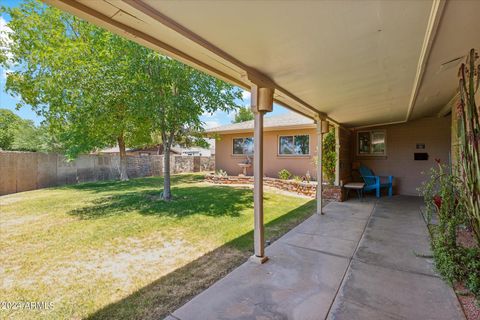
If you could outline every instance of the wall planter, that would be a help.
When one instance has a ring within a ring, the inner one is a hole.
[[[311,182],[306,182],[291,180],[284,180],[276,178],[264,177],[264,185],[295,193],[313,198],[316,196],[317,184],[315,181]],[[221,176],[213,174],[209,174],[205,176],[205,181],[212,183],[223,184],[253,184],[253,176]],[[344,194],[341,187],[323,184],[323,198],[328,200],[340,202],[344,200]]]

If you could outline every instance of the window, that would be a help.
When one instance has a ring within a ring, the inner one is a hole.
[[[310,155],[309,148],[309,135],[295,135],[293,136],[279,136],[279,155]]]
[[[253,154],[254,150],[254,145],[252,136],[247,138],[234,138],[233,141],[233,153],[234,155]]]
[[[357,155],[374,156],[386,156],[386,132],[383,130],[371,130],[369,131],[361,131],[357,133]]]

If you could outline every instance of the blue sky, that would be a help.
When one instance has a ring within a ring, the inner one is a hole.
[[[3,108],[11,110],[22,118],[33,120],[37,125],[44,119],[31,110],[31,108],[27,106],[16,111],[16,106],[19,101],[19,97],[12,96],[5,92],[6,73],[10,70],[0,66],[0,108]],[[219,111],[212,114],[205,114],[201,116],[201,120],[205,123],[205,128],[210,128],[230,123],[234,117],[234,113],[229,114],[225,112]],[[288,110],[280,106],[274,104],[274,111],[267,115],[270,116],[283,114],[289,112]],[[243,95],[243,100],[237,101],[237,104],[246,106],[250,104],[250,93],[244,90]],[[1,0],[1,5],[12,7],[17,6],[22,2],[19,0]],[[6,24],[9,20],[8,16],[3,13],[0,17],[0,30],[4,30],[7,28]]]

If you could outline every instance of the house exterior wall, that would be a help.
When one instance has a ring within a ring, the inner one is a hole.
[[[264,131],[264,174],[268,177],[278,177],[278,172],[283,169],[286,169],[294,175],[301,176],[305,176],[308,170],[314,179],[316,176],[316,172],[314,158],[317,154],[316,149],[317,138],[315,129],[298,129],[294,130]],[[230,134],[220,134],[216,141],[215,168],[224,170],[230,175],[238,175],[244,170],[237,164],[246,160],[246,155],[233,155],[233,138],[253,137],[253,132],[248,133]],[[290,135],[310,135],[309,144],[310,155],[306,156],[287,156],[278,154],[279,136]],[[253,166],[247,169],[247,175],[253,175]]]
[[[358,162],[371,168],[375,174],[383,176],[390,175],[394,175],[394,194],[418,195],[417,189],[425,179],[425,175],[420,174],[423,172],[427,172],[431,167],[436,165],[435,159],[439,159],[445,163],[450,163],[451,139],[451,116],[439,118],[426,118],[401,124],[373,128],[386,130],[386,145],[387,155],[384,157],[373,157],[357,156],[356,149],[357,145],[356,131],[352,137],[354,140],[352,152],[352,157]],[[428,161],[414,161],[414,152],[427,152],[429,156]],[[425,150],[416,150],[416,143],[425,144]],[[362,130],[368,130],[369,128],[362,128]]]

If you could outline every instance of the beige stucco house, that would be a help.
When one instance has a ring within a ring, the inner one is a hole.
[[[336,130],[338,152],[342,152],[337,161],[337,186],[352,181],[363,181],[355,167],[359,165],[365,165],[381,176],[394,175],[393,185],[394,194],[411,195],[418,195],[417,189],[425,178],[422,172],[427,172],[435,163],[436,158],[447,164],[450,160],[451,150],[450,127],[452,119],[448,114],[435,117],[427,117],[406,123],[380,126]],[[317,137],[315,124],[313,120],[292,112],[284,115],[264,118],[264,146],[263,151],[264,175],[268,177],[278,177],[279,170],[286,169],[294,175],[303,177],[308,171],[315,181],[316,177]],[[253,121],[225,125],[207,130],[209,134],[216,137],[215,144],[216,149],[215,162],[216,170],[225,170],[229,176],[243,174],[243,162],[254,160],[253,143],[253,129],[254,125]],[[247,175],[253,175],[253,167],[247,167]],[[371,146],[365,145],[365,138],[369,142]]]
[[[315,131],[315,124],[313,120],[292,112],[281,116],[266,117],[264,124],[264,174],[268,177],[277,177],[280,170],[285,169],[297,176],[305,176],[308,172],[311,176],[316,177],[315,158],[317,154],[316,148],[317,138]],[[253,146],[253,138],[254,120],[226,125],[206,130],[210,135],[215,136],[215,164],[217,170],[224,170],[230,175],[238,175],[243,173],[243,168],[238,164],[243,164],[247,161],[253,162],[254,153]],[[247,175],[253,175],[253,167],[247,167]]]

